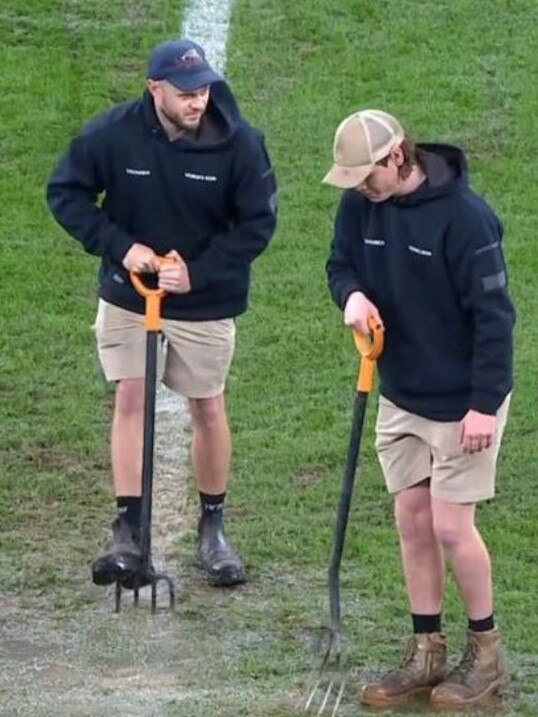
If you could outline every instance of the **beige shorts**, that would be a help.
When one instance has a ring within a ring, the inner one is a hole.
[[[460,442],[460,422],[438,422],[408,412],[398,407],[384,397],[380,397],[376,428],[376,447],[388,490],[393,494],[410,487],[427,478],[431,478],[430,487],[432,495],[451,503],[473,503],[493,497],[495,492],[495,476],[496,462],[507,417],[510,400],[510,394],[498,410],[495,438],[490,448],[472,454],[464,453]]]
[[[224,391],[226,379],[233,356],[235,343],[235,324],[233,319],[206,321],[187,321],[163,319],[163,337],[158,356],[158,376],[171,390],[188,398],[209,398],[219,395]],[[146,332],[143,326],[144,316],[118,307],[100,299],[95,324],[99,360],[108,381],[145,377]]]

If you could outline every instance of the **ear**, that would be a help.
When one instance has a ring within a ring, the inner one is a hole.
[[[152,79],[148,79],[147,83],[147,87],[150,94],[154,97],[158,94],[160,86],[160,82]]]
[[[397,146],[392,149],[390,153],[392,159],[397,167],[403,166],[405,159],[404,153],[401,146]]]

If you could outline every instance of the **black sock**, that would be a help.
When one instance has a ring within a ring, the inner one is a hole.
[[[414,634],[423,633],[441,632],[441,614],[412,614],[413,630]]]
[[[216,494],[217,495],[200,492],[200,503],[201,501],[202,514],[211,514],[222,513],[224,506],[226,493]]]
[[[139,530],[140,526],[141,512],[141,507],[142,501],[141,497],[123,496],[118,496],[116,497],[118,516],[124,516],[131,527],[136,530]]]
[[[491,615],[485,618],[477,620],[474,620],[470,618],[468,620],[468,629],[474,632],[483,632],[493,630],[495,626],[493,613]]]

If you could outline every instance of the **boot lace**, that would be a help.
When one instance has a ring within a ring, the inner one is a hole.
[[[410,638],[407,644],[406,650],[403,658],[398,669],[405,670],[410,667],[415,663],[417,656],[417,644],[415,638]]]
[[[469,641],[465,648],[464,652],[460,661],[452,673],[451,678],[455,678],[459,680],[464,684],[466,684],[468,678],[474,667],[477,658],[478,646],[474,641]]]

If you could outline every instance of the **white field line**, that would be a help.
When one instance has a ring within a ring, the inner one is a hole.
[[[226,60],[226,51],[231,19],[233,0],[190,0],[187,4],[182,29],[182,35],[199,43],[205,50],[209,62],[219,73],[224,71]]]
[[[157,391],[156,413],[155,480],[153,514],[153,537],[156,567],[165,563],[176,539],[184,530],[189,528],[192,521],[187,515],[187,482],[190,471],[188,464],[188,451],[190,440],[188,402],[160,384]],[[233,0],[190,0],[186,7],[180,35],[198,42],[204,48],[208,60],[215,70],[223,73],[226,62],[226,54]]]

